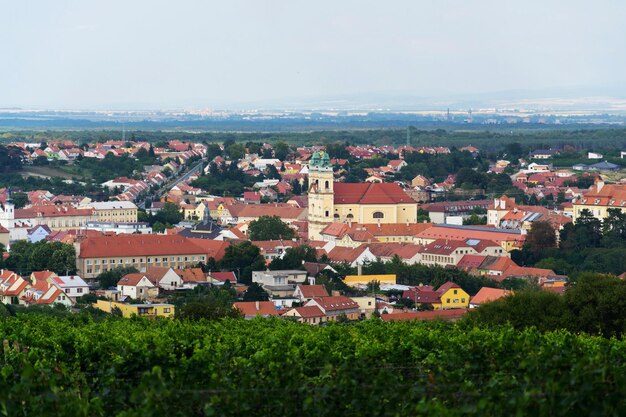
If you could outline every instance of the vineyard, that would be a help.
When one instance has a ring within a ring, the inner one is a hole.
[[[112,318],[97,322],[82,316],[63,318],[35,315],[4,318],[0,323],[3,352],[1,369],[0,414],[14,416],[316,416],[505,415],[556,416],[565,415],[623,415],[626,407],[626,342],[564,332],[517,331],[509,327],[483,329],[447,324],[362,322],[357,324],[315,327],[279,320],[230,320],[207,322],[155,321]]]

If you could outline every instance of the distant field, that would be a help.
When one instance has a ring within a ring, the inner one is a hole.
[[[24,166],[21,175],[26,176],[33,176],[46,178],[50,178],[59,177],[65,179],[72,179],[72,175],[60,169],[54,167],[40,166]]]

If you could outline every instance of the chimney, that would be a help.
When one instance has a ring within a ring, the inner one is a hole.
[[[257,301],[255,303],[256,310],[258,311],[260,308],[260,303],[261,302]]]
[[[360,276],[362,275],[362,264],[358,263],[360,264],[357,264],[357,275]]]

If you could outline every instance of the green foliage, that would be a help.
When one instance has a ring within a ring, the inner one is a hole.
[[[289,240],[296,237],[295,231],[286,223],[283,222],[279,216],[262,216],[250,223],[248,229],[250,239],[254,241],[272,240],[276,240],[280,239]]]
[[[16,209],[18,209],[22,208],[28,204],[29,202],[28,196],[26,193],[20,192],[15,192],[17,193],[12,193],[11,198],[14,205]]]
[[[302,269],[302,262],[317,262],[317,253],[315,249],[307,245],[302,245],[291,248],[287,248],[282,258],[277,258],[273,259],[269,266],[269,270]]]
[[[8,147],[0,144],[0,173],[9,173],[16,172],[20,170],[22,166],[21,158],[22,152],[20,148],[14,147]]]
[[[198,286],[188,293],[177,294],[169,300],[176,306],[176,315],[178,319],[199,320],[203,319],[214,320],[228,317],[233,318],[241,317],[239,312],[231,306],[236,299],[236,294],[233,288],[229,285],[225,285],[220,287],[212,286],[210,287]]]
[[[264,290],[260,284],[254,282],[249,285],[247,289],[243,295],[243,301],[268,301],[269,297],[268,293]]]
[[[556,234],[554,229],[549,222],[542,221],[537,221],[532,223],[530,231],[529,231],[525,242],[529,247],[530,250],[534,252],[540,252],[548,248],[556,247]]]
[[[252,277],[252,271],[259,271],[265,269],[265,261],[260,252],[260,249],[249,241],[245,241],[238,244],[231,245],[226,248],[224,256],[220,262],[221,269],[232,271],[236,271],[238,282],[250,285]]]
[[[507,323],[519,329],[534,326],[543,332],[561,329],[600,335],[607,337],[620,336],[626,333],[626,283],[614,276],[586,273],[580,275],[575,283],[569,287],[563,296],[538,289],[521,290],[514,295],[484,305],[472,312],[467,320],[474,324],[500,325]]]
[[[116,156],[109,152],[104,159],[99,160],[95,158],[84,158],[76,163],[77,173],[85,177],[89,177],[98,183],[102,183],[114,178],[122,176],[133,177],[135,174],[143,171],[143,167],[142,162],[138,161],[127,154],[120,156]]]
[[[136,268],[132,267],[118,267],[101,273],[97,276],[97,280],[101,288],[107,289],[112,287],[116,287],[118,281],[124,276],[128,274],[140,272]]]
[[[201,176],[190,184],[212,194],[226,196],[240,196],[243,192],[245,187],[251,187],[259,178],[245,174],[242,170],[237,167],[237,161],[235,160],[229,165],[218,165],[214,163],[209,163],[209,174]]]
[[[21,275],[30,275],[31,272],[36,271],[49,270],[61,275],[73,274],[76,270],[76,256],[74,246],[58,242],[48,242],[43,240],[36,243],[31,243],[27,241],[18,241],[12,244],[9,258],[5,262],[6,268],[10,269]]]
[[[175,321],[110,318],[102,322],[32,315],[0,319],[0,337],[5,340],[0,379],[4,388],[2,405],[9,415],[104,416],[187,416],[191,415],[252,416],[278,415],[283,416],[403,416],[414,415],[465,416],[530,415],[535,416],[620,415],[626,393],[625,342],[562,332],[544,333],[531,329],[517,331],[510,327],[483,329],[431,323],[385,323],[378,320],[348,325],[308,326],[288,321],[268,320]]]
[[[476,214],[472,214],[467,218],[463,219],[463,225],[484,225],[488,222],[486,216],[480,216]]]

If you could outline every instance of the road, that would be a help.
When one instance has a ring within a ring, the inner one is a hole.
[[[183,182],[188,180],[190,176],[191,176],[200,170],[206,161],[205,157],[196,164],[182,175],[168,182],[158,189],[155,194],[148,195],[141,201],[136,203],[139,209],[145,210],[145,203],[146,199],[150,198],[154,201],[158,200],[172,188],[177,185]]]

